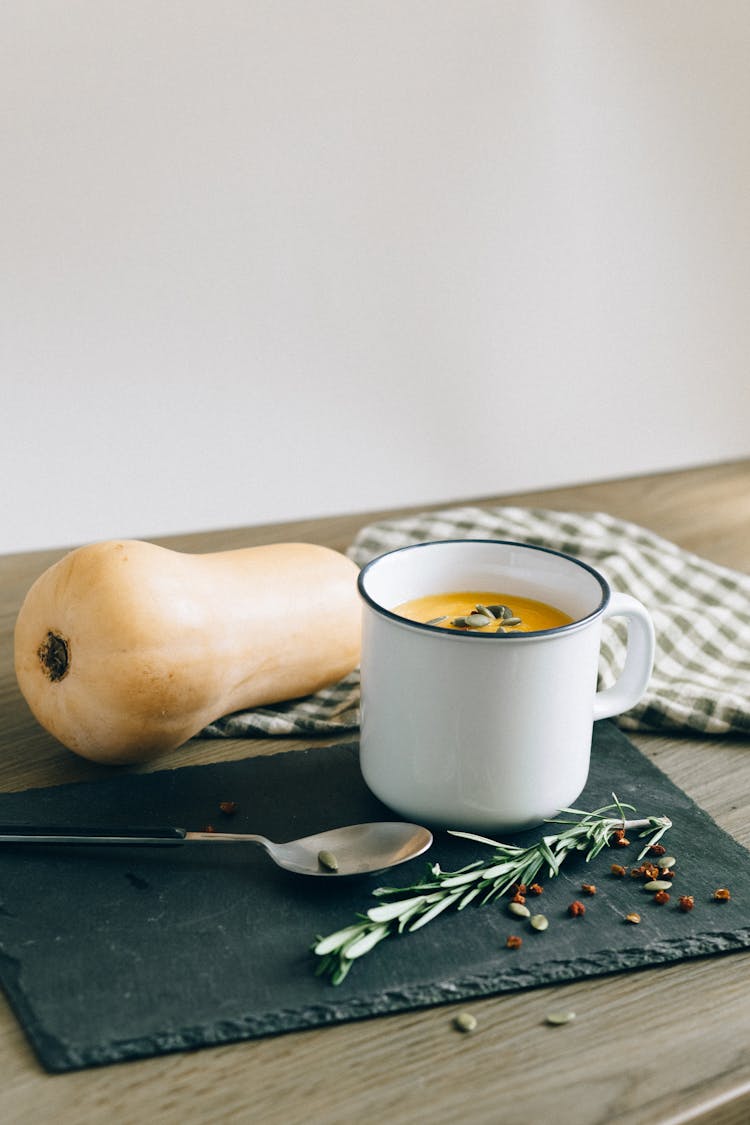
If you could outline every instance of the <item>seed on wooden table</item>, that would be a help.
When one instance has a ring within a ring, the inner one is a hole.
[[[454,1017],[453,1024],[456,1029],[464,1033],[469,1033],[474,1031],[477,1026],[477,1020],[470,1012],[461,1012]]]
[[[553,1010],[546,1014],[545,1019],[548,1024],[558,1026],[572,1022],[576,1017],[576,1012],[567,1010]]]
[[[520,917],[530,917],[531,911],[523,904],[512,900],[508,905],[508,908],[510,912]]]

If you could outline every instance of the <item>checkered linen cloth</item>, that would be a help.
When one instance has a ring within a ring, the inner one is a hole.
[[[634,730],[679,730],[704,734],[750,733],[750,576],[724,568],[688,552],[641,527],[603,513],[585,514],[513,507],[487,509],[461,507],[376,523],[360,531],[347,553],[360,567],[383,552],[425,540],[460,538],[510,539],[563,551],[595,566],[616,590],[634,595],[649,609],[656,631],[656,663],[646,694],[639,704],[616,720],[624,728]],[[359,676],[356,671],[333,687],[304,699],[232,715],[211,724],[201,733],[208,737],[331,734],[358,729]],[[599,672],[600,688],[611,686],[623,664],[627,636],[625,623],[612,619],[604,622]]]

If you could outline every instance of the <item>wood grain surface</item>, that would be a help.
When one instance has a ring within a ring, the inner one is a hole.
[[[607,1122],[664,1125],[692,1122],[733,1125],[750,1121],[750,954],[736,954],[481,1000],[467,1005],[479,1022],[473,1035],[459,1035],[452,1027],[455,1005],[58,1076],[44,1074],[6,1003],[0,998],[0,1121],[2,1125],[192,1123],[258,1123],[262,1125],[343,1125],[352,1121],[388,1119],[398,1124],[468,1122],[514,1125],[551,1121],[581,1125]],[[645,526],[695,553],[750,574],[750,460],[651,476],[510,496],[446,499],[445,503],[516,504],[580,511],[602,510]],[[114,772],[70,755],[37,725],[16,688],[12,658],[12,629],[22,598],[36,576],[65,552],[60,549],[0,557],[0,789],[7,791],[101,777]],[[632,740],[742,844],[750,848],[750,745],[746,739],[639,736]],[[173,537],[158,541],[180,550],[209,551],[276,541],[303,540],[345,549],[358,529],[375,519],[408,512],[396,510]],[[281,749],[277,740],[195,741],[137,770],[145,771],[274,752]],[[547,1026],[544,1013],[560,1005],[576,1011],[576,1021],[563,1027]],[[284,739],[285,750],[305,744]]]

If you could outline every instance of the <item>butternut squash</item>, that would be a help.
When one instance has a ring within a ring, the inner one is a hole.
[[[357,666],[360,650],[360,610],[356,584],[357,568],[346,556],[324,547],[302,543],[274,544],[203,555],[180,553],[139,540],[97,542],[71,551],[36,580],[20,608],[15,627],[15,668],[19,687],[37,721],[73,752],[98,762],[123,763],[145,760],[182,745],[208,723],[230,712],[305,696],[337,681]]]

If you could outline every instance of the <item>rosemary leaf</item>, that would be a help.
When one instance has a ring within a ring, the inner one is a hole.
[[[444,873],[436,862],[429,866],[429,877],[407,887],[380,887],[371,892],[381,901],[356,922],[325,937],[318,937],[311,951],[321,959],[315,971],[336,986],[344,980],[354,960],[366,954],[387,937],[417,930],[452,908],[461,910],[471,903],[482,906],[504,895],[516,883],[531,883],[545,863],[551,876],[556,876],[570,852],[585,851],[587,863],[598,855],[616,831],[640,829],[639,835],[646,840],[638,859],[671,827],[671,819],[662,815],[627,821],[625,811],[636,812],[633,807],[622,802],[613,794],[614,803],[590,812],[571,808],[561,810],[562,815],[548,822],[562,826],[559,833],[544,836],[536,843],[525,848],[460,831],[450,834],[485,845],[492,850],[489,863],[477,860],[456,871]]]

